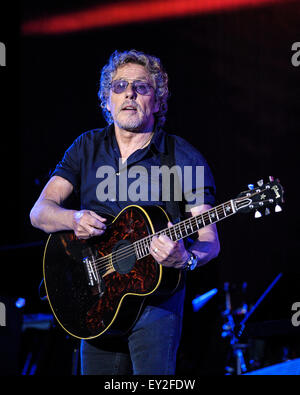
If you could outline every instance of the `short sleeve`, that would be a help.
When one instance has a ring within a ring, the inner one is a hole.
[[[203,155],[193,146],[185,140],[177,137],[176,152],[176,156],[181,164],[181,169],[183,177],[183,189],[185,204],[185,209],[187,213],[193,207],[199,206],[204,204],[214,206],[216,201],[216,190],[214,178],[211,169]]]
[[[189,211],[193,207],[199,206],[204,204],[214,206],[216,198],[216,190],[213,176],[209,166],[202,156],[201,160],[197,161],[193,167],[191,175],[186,174],[185,179],[184,195],[186,203],[186,210]]]
[[[78,138],[73,143],[67,150],[64,155],[61,161],[57,165],[54,171],[52,172],[51,176],[59,176],[64,178],[68,180],[73,186],[75,191],[79,189],[80,179],[80,159],[78,143]]]

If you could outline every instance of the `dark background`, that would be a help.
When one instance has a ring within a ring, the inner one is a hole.
[[[45,1],[39,5],[32,0],[12,10],[6,10],[1,15],[1,41],[7,45],[7,67],[0,68],[1,88],[1,176],[2,194],[0,258],[1,262],[0,295],[11,298],[24,297],[26,301],[24,313],[49,312],[49,308],[38,299],[38,286],[42,278],[42,252],[46,235],[30,226],[29,212],[47,180],[50,172],[76,137],[88,129],[106,126],[97,99],[100,71],[114,50],[138,49],[159,57],[169,74],[171,95],[166,126],[166,130],[184,137],[200,150],[212,168],[217,187],[217,203],[222,202],[235,197],[250,184],[272,175],[279,178],[285,190],[285,204],[281,213],[257,219],[250,215],[236,216],[218,225],[221,248],[219,257],[189,277],[183,335],[178,362],[178,373],[189,371],[199,374],[222,374],[228,350],[227,342],[221,339],[224,303],[223,284],[229,281],[235,308],[245,301],[251,306],[280,272],[284,275],[251,319],[255,323],[270,320],[291,319],[291,305],[300,299],[299,291],[300,277],[298,254],[298,134],[300,127],[299,107],[300,87],[300,67],[294,67],[291,62],[293,42],[300,41],[299,21],[300,9],[298,2],[289,1],[274,5],[143,23],[138,23],[61,35],[27,36],[20,34],[21,23],[33,18],[81,8],[98,2],[67,2]],[[196,313],[192,312],[191,301],[196,296],[213,288],[218,288],[219,292],[203,309]],[[278,342],[288,346],[294,356],[298,356],[299,345],[288,331]],[[241,294],[241,285],[247,282],[247,293]],[[57,329],[54,336],[60,339],[65,335]],[[47,371],[56,374],[54,367]]]

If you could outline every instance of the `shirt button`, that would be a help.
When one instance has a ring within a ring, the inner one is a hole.
[[[108,199],[112,202],[115,202],[117,200],[114,198]]]
[[[120,172],[118,172],[114,173],[118,176],[120,175]]]

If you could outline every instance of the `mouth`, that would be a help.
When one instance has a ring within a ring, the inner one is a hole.
[[[133,113],[137,112],[137,108],[138,108],[137,104],[133,102],[127,102],[127,103],[125,102],[121,108],[122,113],[123,111],[131,113]]]
[[[132,112],[136,112],[137,110],[137,108],[132,106],[127,106],[123,108],[122,111]]]

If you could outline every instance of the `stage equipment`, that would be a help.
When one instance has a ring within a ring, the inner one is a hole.
[[[194,312],[196,312],[200,310],[212,297],[218,293],[218,289],[216,288],[215,288],[202,295],[200,295],[194,298],[192,301],[193,308]]]
[[[288,361],[274,365],[270,366],[247,373],[244,375],[277,375],[275,376],[284,375],[300,375],[300,358],[294,360]]]

